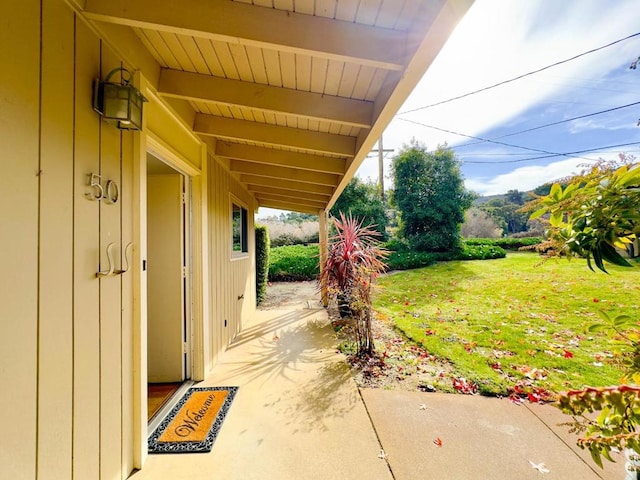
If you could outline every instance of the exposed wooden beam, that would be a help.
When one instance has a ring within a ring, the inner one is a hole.
[[[293,190],[287,190],[261,185],[249,185],[249,191],[258,194],[262,194],[262,193],[274,195],[283,196],[290,198],[297,198],[313,200],[326,204],[329,201],[330,195],[325,195],[317,193],[301,192]]]
[[[216,156],[232,159],[241,160],[279,166],[285,166],[307,170],[342,175],[345,170],[345,160],[333,157],[328,157],[312,154],[307,154],[299,152],[286,151],[240,144],[234,144],[226,142],[218,142],[215,152]]]
[[[200,134],[235,140],[251,141],[276,146],[285,146],[318,153],[328,153],[343,156],[354,156],[356,138],[354,137],[312,131],[248,121],[201,114],[197,114],[194,123],[194,132]]]
[[[324,208],[326,206],[326,202],[319,202],[315,201],[276,195],[266,194],[256,194],[256,198],[260,201],[265,200],[270,200],[274,201],[306,206],[316,208],[316,210]]]
[[[324,185],[335,187],[339,183],[341,176],[319,172],[314,172],[287,167],[283,167],[233,160],[229,163],[231,172],[245,174],[255,175],[273,178],[278,178],[313,184]]]
[[[312,207],[290,203],[273,201],[271,200],[265,199],[259,202],[259,206],[264,207],[277,209],[284,210],[296,211],[297,212],[313,214],[318,215],[318,209]]]
[[[87,0],[84,11],[86,17],[100,21],[205,38],[226,42],[305,55],[393,70],[402,70],[406,58],[407,36],[405,32],[287,11],[222,0],[182,0],[178,2],[158,2],[154,0]]]
[[[288,180],[265,177],[260,176],[243,174],[239,178],[240,182],[249,185],[256,185],[269,186],[286,190],[290,190],[331,195],[334,189],[328,186],[307,183]]]
[[[345,125],[361,128],[369,128],[372,122],[373,102],[344,98],[305,91],[283,88],[248,82],[168,69],[162,69],[160,76],[159,93],[166,96],[233,106],[241,106],[277,114],[281,113],[313,120],[325,120]]]

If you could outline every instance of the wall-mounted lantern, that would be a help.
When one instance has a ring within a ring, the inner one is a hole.
[[[127,130],[140,130],[142,127],[143,107],[143,103],[148,101],[141,93],[140,91],[131,84],[131,73],[124,68],[116,68],[107,74],[105,81],[94,79],[93,94],[93,108],[97,112],[108,122],[114,124],[117,128]],[[110,82],[111,77],[120,71],[120,83],[114,83]]]

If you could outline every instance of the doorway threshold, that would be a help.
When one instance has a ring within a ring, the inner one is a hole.
[[[155,430],[166,416],[195,382],[188,380],[181,384],[177,390],[173,394],[158,411],[148,422],[147,435],[150,436]]]

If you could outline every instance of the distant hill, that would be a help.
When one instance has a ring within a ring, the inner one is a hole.
[[[474,203],[475,206],[479,206],[492,200],[497,199],[506,199],[506,194],[499,194],[497,195],[481,196],[476,199]]]

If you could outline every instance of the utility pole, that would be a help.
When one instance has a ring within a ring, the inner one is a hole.
[[[378,148],[371,150],[367,156],[367,158],[372,158],[376,153],[378,157],[378,171],[379,175],[380,197],[384,202],[384,169],[383,160],[387,153],[392,153],[396,150],[392,149],[383,149],[383,140],[381,135],[378,141]]]

